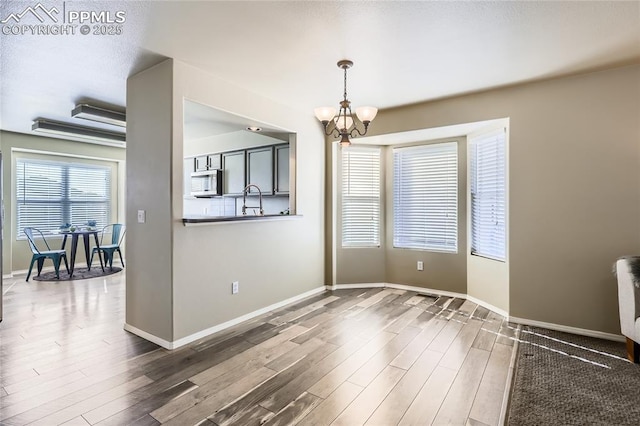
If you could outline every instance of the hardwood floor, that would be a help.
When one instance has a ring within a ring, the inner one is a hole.
[[[0,325],[0,425],[220,425],[426,425],[430,424],[499,425],[513,345],[513,332],[501,316],[462,299],[422,295],[394,289],[367,289],[328,291],[261,316],[180,349],[170,352],[124,331],[124,273],[104,278],[55,283],[34,281],[27,283],[20,277],[4,280],[4,320]]]

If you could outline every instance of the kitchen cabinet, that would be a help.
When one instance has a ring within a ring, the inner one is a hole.
[[[289,178],[290,166],[290,152],[289,143],[284,145],[278,145],[274,147],[275,157],[275,170],[274,179],[275,183],[274,194],[289,194],[289,188],[290,182]]]
[[[235,151],[235,152],[222,153],[223,181],[223,195],[241,195],[245,186],[246,186],[245,181],[246,176],[245,169],[245,151]]]
[[[222,165],[221,154],[212,154],[207,156],[208,158],[208,164],[209,170],[215,170],[222,169]]]
[[[247,184],[253,184],[259,187],[263,195],[269,195],[273,194],[274,190],[273,180],[274,178],[273,170],[274,166],[273,161],[273,147],[271,146],[247,149]],[[258,193],[258,189],[251,187],[248,193]]]
[[[200,171],[205,171],[209,169],[209,160],[207,155],[201,155],[203,156],[198,156],[193,159],[194,163],[192,168],[197,172]]]

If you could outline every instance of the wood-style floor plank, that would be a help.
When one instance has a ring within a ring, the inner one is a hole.
[[[502,403],[498,400],[504,395],[507,382],[507,377],[511,358],[512,350],[510,346],[505,345],[498,343],[495,348],[491,353],[470,413],[470,418],[476,421],[482,422],[489,425],[498,424],[501,415]]]
[[[320,404],[298,423],[301,426],[325,426],[331,424],[344,409],[362,392],[363,388],[349,382],[343,382],[338,388],[325,399]]]
[[[515,333],[503,317],[465,299],[386,288],[357,289],[326,291],[261,315],[172,352],[122,330],[125,290],[124,273],[98,279],[51,283],[43,282],[5,281],[4,320],[0,325],[0,422],[1,426],[156,425],[299,425],[360,424],[379,425],[447,423],[477,425],[496,425],[500,417]]]
[[[406,371],[392,366],[387,366],[376,378],[373,382],[362,391],[356,398],[336,419],[332,424],[349,426],[353,425],[364,424],[381,402],[385,399],[388,394],[399,381],[405,375]]]
[[[421,354],[419,358],[407,372],[379,406],[367,422],[368,425],[384,425],[389,424],[394,425],[399,423],[406,411],[428,379],[444,355],[439,352],[431,351],[427,349]]]

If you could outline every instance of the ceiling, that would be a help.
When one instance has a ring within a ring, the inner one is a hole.
[[[344,57],[355,61],[349,73],[348,92],[354,106],[369,105],[386,108],[541,79],[640,62],[640,1],[577,2],[543,1],[502,2],[290,1],[78,1],[70,2],[41,0],[42,6],[113,13],[124,11],[126,16],[121,35],[0,35],[0,129],[31,134],[31,122],[38,117],[74,122],[69,113],[76,103],[85,102],[124,109],[126,103],[126,78],[170,56],[213,73],[223,79],[284,104],[313,113],[313,106],[336,105],[342,96],[342,72],[335,63]],[[37,1],[0,1],[0,20],[36,5]],[[24,15],[20,24],[38,24],[32,16]]]

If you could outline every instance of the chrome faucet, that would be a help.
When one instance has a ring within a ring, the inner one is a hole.
[[[246,203],[246,196],[250,189],[250,187],[254,187],[258,190],[259,194],[259,215],[264,217],[264,213],[262,199],[262,193],[260,189],[257,185],[253,184],[249,184],[244,188],[243,193],[243,198],[242,215],[246,215],[246,212],[247,208],[257,208],[254,206],[247,206]]]

